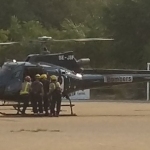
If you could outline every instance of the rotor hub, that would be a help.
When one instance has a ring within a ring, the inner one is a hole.
[[[43,37],[38,37],[38,40],[44,41],[48,41],[52,40],[52,37],[42,36]]]

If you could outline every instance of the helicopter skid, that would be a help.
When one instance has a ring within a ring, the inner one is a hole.
[[[33,114],[28,114],[22,115],[21,107],[23,107],[23,104],[1,104],[0,107],[5,107],[3,106],[8,107],[13,107],[15,111],[16,109],[17,113],[15,114],[9,114],[1,112],[0,113],[0,114],[4,116],[5,115],[12,115],[10,116],[15,115],[24,116],[28,117],[26,116],[45,116],[45,114],[35,114],[37,115]],[[60,114],[60,116],[78,116],[74,113],[73,112],[73,107],[76,105],[72,104],[62,104],[61,107],[64,107],[69,106],[71,110],[71,113],[69,114]],[[28,109],[28,111],[31,106],[32,108],[31,104],[29,104]],[[30,110],[32,111],[31,108]],[[62,109],[61,111],[63,111]]]

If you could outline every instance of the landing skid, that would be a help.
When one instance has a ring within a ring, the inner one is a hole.
[[[11,105],[14,109],[15,110],[18,112],[15,114],[14,115],[24,116],[24,115],[22,115],[22,109],[20,108],[23,108],[23,104],[22,103],[10,104],[8,103],[7,105],[6,102],[5,100],[0,106],[11,107]],[[69,100],[69,104],[61,104],[61,108],[62,107],[66,106],[64,107],[69,106],[70,108],[70,114],[69,115],[65,114],[65,115],[64,114],[60,114],[60,116],[73,116],[77,116],[73,111],[73,107],[76,105],[72,104],[71,99],[70,100],[69,96],[67,96],[65,97]],[[6,113],[0,112],[1,115],[8,115]],[[33,106],[30,104],[29,104],[28,108],[31,107]],[[34,113],[33,116],[35,116]],[[26,116],[27,116],[26,114],[25,117]]]
[[[6,102],[5,100],[2,100],[2,104],[0,104],[0,106],[4,106]]]

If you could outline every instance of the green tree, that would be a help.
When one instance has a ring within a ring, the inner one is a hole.
[[[112,50],[112,56],[116,61],[116,67],[118,63],[120,67],[124,67],[143,68],[144,52],[144,48],[145,46],[148,42],[150,37],[149,36],[150,26],[150,22],[148,18],[149,15],[147,14],[148,10],[146,12],[145,7],[149,2],[145,0],[145,1],[142,2],[137,0],[138,1],[128,0],[116,0],[114,1],[109,3],[109,5],[105,6],[103,10],[103,22],[107,29],[113,36],[115,40]],[[141,3],[145,4],[146,5],[141,7]]]

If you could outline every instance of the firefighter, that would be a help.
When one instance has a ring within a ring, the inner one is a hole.
[[[22,114],[25,114],[26,108],[27,108],[29,103],[30,98],[29,94],[30,95],[31,81],[31,80],[30,76],[26,76],[23,83],[22,84],[21,90],[20,93],[21,99],[23,100],[24,106],[23,104]]]
[[[36,73],[35,80],[31,85],[31,91],[32,101],[33,107],[33,111],[35,114],[39,112],[39,113],[43,113],[42,103],[42,99],[44,91],[43,89],[43,85],[40,81],[40,76],[41,75],[37,74]],[[38,106],[38,111],[37,109]]]
[[[54,75],[52,75],[51,78],[51,82],[49,88],[49,93],[51,97],[51,104],[50,108],[51,107],[50,109],[51,113],[50,111],[50,116],[56,116],[58,117],[60,112],[61,102],[61,95],[62,97],[61,92],[62,94],[61,89],[60,83],[57,81],[57,77]],[[55,105],[56,107],[56,114],[55,111]]]
[[[49,89],[49,85],[50,83],[48,79],[47,81],[47,75],[45,74],[43,74],[39,77],[41,78],[41,82],[43,83],[44,95],[43,96],[44,106],[45,114],[47,117],[49,113],[48,112],[49,104],[48,99]]]

